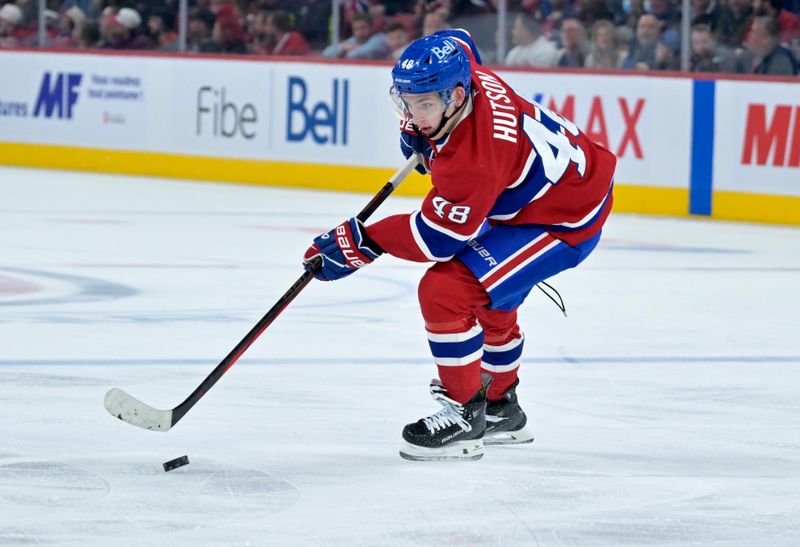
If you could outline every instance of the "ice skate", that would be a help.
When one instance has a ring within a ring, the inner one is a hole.
[[[527,427],[527,418],[520,406],[515,391],[519,381],[517,380],[505,393],[499,401],[487,401],[486,410],[486,429],[484,441],[485,445],[506,445],[531,443],[534,439],[533,435]]]
[[[484,455],[483,439],[485,427],[485,410],[486,402],[483,388],[471,400],[463,405],[447,397],[447,391],[438,380],[433,380],[430,387],[432,397],[444,407],[439,412],[414,423],[406,425],[403,431],[403,437],[406,442],[400,453],[401,457],[411,460],[422,461],[457,460],[478,460]]]

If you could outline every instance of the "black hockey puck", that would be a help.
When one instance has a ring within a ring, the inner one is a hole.
[[[163,464],[164,471],[167,472],[185,465],[189,464],[189,460],[187,455],[169,461],[164,463]]]

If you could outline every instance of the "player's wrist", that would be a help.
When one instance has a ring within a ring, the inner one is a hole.
[[[358,244],[360,248],[363,248],[373,255],[371,258],[374,259],[385,253],[384,249],[373,239],[370,236],[367,231],[366,227],[359,219],[353,219],[356,225],[360,239]]]

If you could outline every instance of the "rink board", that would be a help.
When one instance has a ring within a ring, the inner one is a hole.
[[[389,65],[248,59],[185,58],[159,55],[129,56],[53,53],[18,51],[0,53],[0,71],[16,75],[0,89],[0,164],[356,191],[373,192],[402,162],[397,147],[397,121],[385,97],[390,84]],[[673,76],[537,72],[503,69],[498,72],[520,93],[562,113],[619,157],[615,205],[617,211],[800,224],[800,83],[702,80]],[[430,182],[415,174],[402,187],[401,194],[425,195]]]

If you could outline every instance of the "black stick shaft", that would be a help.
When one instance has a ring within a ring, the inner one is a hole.
[[[310,270],[304,272],[298,279],[276,303],[186,399],[173,409],[171,426],[174,426],[217,382],[233,365],[241,356],[310,282],[321,267],[321,258],[315,258]],[[417,158],[413,155],[404,166],[394,174],[390,180],[383,187],[358,214],[356,218],[363,222],[367,220],[389,196],[417,164]]]

